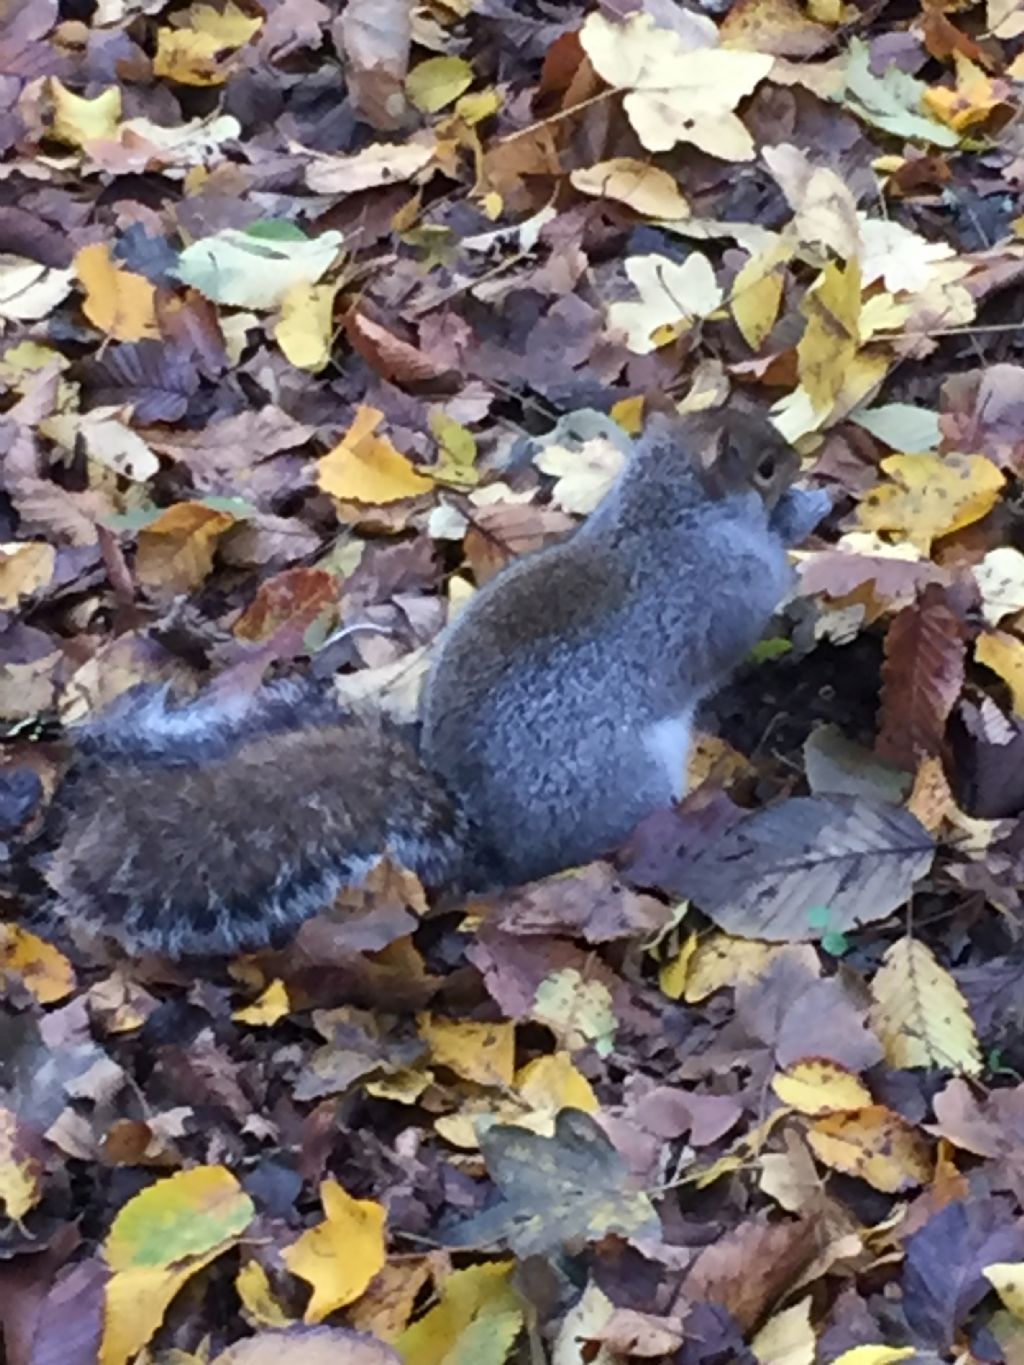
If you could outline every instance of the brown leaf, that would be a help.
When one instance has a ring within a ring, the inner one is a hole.
[[[723,1305],[744,1333],[749,1332],[785,1289],[813,1259],[818,1249],[813,1224],[794,1220],[775,1224],[753,1219],[740,1225],[700,1252],[682,1286],[681,1293],[692,1304],[708,1301]]]
[[[812,939],[828,932],[842,932],[886,917],[907,899],[917,879],[927,874],[934,856],[934,842],[916,819],[899,808],[854,798],[836,797],[792,798],[743,819],[671,869],[671,890],[692,899],[718,926],[730,934],[773,941]]]
[[[515,935],[562,933],[594,944],[637,935],[649,936],[665,926],[670,916],[669,908],[661,901],[640,894],[622,885],[608,865],[598,863],[587,867],[570,877],[545,880],[506,894],[496,900],[494,912],[503,932]]]
[[[339,52],[347,59],[347,87],[354,106],[369,125],[383,131],[394,130],[403,126],[409,105],[403,87],[408,72],[411,40],[411,9],[406,0],[351,0],[332,27]]]
[[[240,638],[256,642],[266,641],[285,626],[301,634],[322,614],[338,606],[338,587],[335,577],[324,570],[297,568],[282,572],[261,585],[255,598],[235,624],[233,633]]]
[[[385,378],[397,384],[420,384],[441,379],[450,373],[448,365],[439,365],[420,349],[403,340],[388,329],[360,312],[353,310],[345,318],[345,331],[352,346],[370,366]]]
[[[944,590],[936,585],[925,590],[917,602],[901,611],[893,620],[886,635],[881,714],[877,750],[880,756],[913,772],[921,758],[942,753],[946,723],[964,685],[966,648],[961,620],[946,602]]]
[[[538,507],[532,504],[497,503],[490,506],[475,508],[471,514],[471,523],[465,535],[465,553],[478,585],[483,584],[515,557],[530,552],[565,536],[574,529],[576,522],[570,515],[550,507]]]

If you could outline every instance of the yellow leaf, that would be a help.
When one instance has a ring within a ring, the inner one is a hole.
[[[807,319],[807,326],[797,348],[798,371],[801,382],[815,409],[820,412],[829,412],[842,388],[848,367],[856,355],[860,343],[859,322],[861,307],[861,279],[859,265],[852,260],[844,268],[832,261],[827,265],[802,302],[801,311]]]
[[[0,1106],[0,1210],[7,1219],[20,1221],[37,1205],[43,1193],[43,1169],[41,1161],[28,1150],[16,1113]]]
[[[262,16],[250,16],[230,0],[220,8],[209,4],[193,4],[187,13],[188,27],[199,33],[207,34],[216,40],[222,48],[238,48],[249,42],[263,26],[264,20]]]
[[[686,1004],[696,1004],[721,988],[755,980],[780,951],[780,947],[757,941],[737,938],[721,933],[714,933],[700,943],[691,963],[689,976],[683,998]]]
[[[418,1321],[400,1335],[394,1345],[404,1365],[453,1365],[457,1362],[503,1361],[523,1326],[523,1312],[519,1298],[510,1282],[514,1262],[503,1261],[472,1266],[449,1274],[441,1287],[439,1302]]]
[[[103,1339],[100,1354],[101,1365],[125,1365],[155,1333],[171,1300],[186,1281],[235,1243],[253,1217],[254,1206],[233,1175],[222,1167],[202,1167],[180,1172],[145,1188],[118,1212],[104,1247],[105,1259],[114,1272],[107,1284]]]
[[[1006,632],[992,631],[978,637],[975,646],[975,657],[977,661],[994,671],[1007,685],[1011,693],[1013,709],[1017,714],[1024,715],[1024,642]]]
[[[858,521],[867,530],[900,532],[924,554],[929,554],[934,539],[978,521],[991,510],[1005,484],[1005,477],[993,463],[981,454],[938,454],[893,454],[880,462],[880,468],[895,481],[877,486],[868,493],[858,506]]]
[[[159,1328],[169,1305],[187,1281],[211,1263],[227,1247],[222,1247],[203,1256],[195,1257],[179,1268],[143,1267],[124,1271],[114,1275],[106,1286],[103,1323],[103,1334],[99,1355],[99,1365],[123,1365],[137,1360],[138,1354]]]
[[[277,1300],[272,1290],[265,1270],[257,1261],[251,1260],[242,1266],[235,1280],[235,1286],[245,1314],[258,1327],[283,1328],[290,1326],[294,1321]]]
[[[993,1263],[983,1268],[982,1272],[995,1289],[1005,1307],[1019,1320],[1024,1321],[1024,1261],[1013,1263]]]
[[[752,261],[736,276],[736,291],[732,301],[732,314],[743,338],[752,351],[757,351],[776,324],[785,281],[780,270],[746,281],[744,275]]]
[[[431,408],[428,419],[431,433],[438,443],[438,461],[433,473],[437,481],[461,488],[471,488],[479,482],[479,473],[475,466],[478,451],[475,436],[440,408]]]
[[[76,985],[76,976],[73,966],[57,948],[23,928],[12,924],[0,924],[0,983],[8,976],[15,977],[40,1004],[52,1004],[65,998],[72,993]]]
[[[665,170],[630,157],[620,157],[600,162],[591,167],[574,171],[570,177],[572,185],[583,193],[612,199],[626,204],[637,213],[650,218],[669,220],[678,220],[690,216],[690,207],[674,177]]]
[[[431,1064],[446,1067],[465,1079],[484,1085],[511,1086],[514,1072],[515,1026],[511,1023],[478,1023],[423,1014],[417,1020],[420,1035],[429,1046]]]
[[[681,1000],[686,987],[692,963],[699,947],[699,935],[692,931],[672,959],[666,962],[660,967],[658,976],[659,986],[662,991],[670,1000]]]
[[[642,394],[618,400],[610,409],[610,417],[632,437],[639,435],[643,428],[644,398]]]
[[[253,1003],[234,1012],[232,1017],[237,1021],[255,1026],[270,1026],[287,1016],[291,1007],[286,986],[280,979],[274,979]]]
[[[598,1112],[600,1105],[589,1082],[574,1065],[570,1055],[564,1051],[537,1058],[522,1067],[515,1075],[515,1085],[522,1098],[536,1112],[547,1112],[553,1121],[559,1110],[566,1108],[578,1109],[588,1113]],[[547,1132],[553,1132],[553,1125]]]
[[[222,59],[251,40],[263,25],[263,17],[251,18],[230,1],[223,9],[205,4],[194,5],[183,17],[186,22],[183,27],[158,29],[157,49],[154,59],[154,74],[180,84],[206,86],[224,83],[229,73],[230,62]]]
[[[160,28],[157,34],[157,49],[152,63],[155,77],[180,84],[203,87],[224,84],[229,71],[219,60],[225,46],[214,36],[183,29]]]
[[[340,442],[318,462],[318,484],[323,491],[340,500],[383,505],[430,491],[434,486],[431,480],[417,471],[408,459],[397,450],[386,437],[374,435],[383,415],[379,410],[363,405],[358,410],[350,428]]]
[[[751,258],[737,275],[732,289],[731,306],[735,321],[744,339],[753,350],[758,350],[772,330],[777,319],[784,286],[784,274],[778,259],[778,248],[774,248]]]
[[[138,535],[135,569],[140,583],[149,589],[177,595],[199,586],[210,573],[218,540],[234,522],[230,515],[198,503],[178,503],[167,509]]]
[[[286,358],[297,368],[313,373],[320,372],[329,361],[333,336],[333,307],[338,288],[337,284],[312,284],[302,281],[292,286],[282,299],[280,317],[274,327],[274,336]]]
[[[786,1071],[775,1076],[771,1086],[781,1101],[802,1113],[813,1116],[859,1109],[870,1106],[872,1102],[871,1094],[859,1079],[839,1064],[826,1059],[812,1058],[793,1063]]]
[[[57,77],[51,77],[49,84],[50,95],[53,103],[53,120],[50,133],[55,140],[83,149],[90,140],[114,137],[121,119],[123,97],[118,86],[109,87],[93,98],[86,98],[69,91]]]
[[[578,1109],[588,1113],[597,1112],[599,1104],[589,1083],[574,1066],[568,1053],[560,1052],[550,1056],[537,1058],[523,1067],[515,1076],[516,1096],[472,1095],[455,1114],[444,1115],[435,1121],[435,1130],[451,1144],[467,1150],[477,1150],[481,1132],[494,1123],[510,1124],[550,1138],[555,1132],[557,1115],[564,1108]]]
[[[552,973],[542,981],[536,990],[530,1017],[550,1027],[562,1045],[571,1052],[592,1045],[600,1055],[607,1055],[611,1049],[618,1024],[608,987],[600,981],[588,980],[575,968],[566,968]]]
[[[135,341],[160,336],[154,308],[155,288],[145,277],[120,268],[112,259],[109,246],[103,242],[82,247],[75,258],[74,267],[86,294],[82,307],[88,320],[114,340]]]
[[[22,598],[27,597],[48,586],[52,579],[56,561],[56,552],[53,546],[41,541],[24,541],[0,544],[0,608],[15,609]]]
[[[502,106],[503,100],[501,92],[494,88],[464,95],[456,103],[455,112],[463,122],[472,127],[497,113]]]
[[[896,1348],[880,1345],[865,1345],[853,1348],[834,1359],[833,1365],[893,1365],[897,1362],[910,1359],[918,1355],[915,1347]]]
[[[423,1069],[408,1068],[362,1083],[365,1093],[374,1097],[410,1105],[415,1103],[433,1081],[434,1077],[431,1071]]]
[[[816,1357],[816,1339],[810,1320],[811,1300],[809,1296],[796,1304],[773,1315],[751,1340],[751,1351],[761,1365],[813,1365]]]
[[[952,976],[940,965],[926,944],[904,937],[889,947],[871,984],[872,1004],[870,1024],[881,1042],[890,1065],[901,1068],[920,1067],[952,1068],[972,1076],[981,1072],[981,1058],[976,1032],[962,995]]]
[[[375,1201],[353,1199],[338,1182],[329,1180],[322,1183],[320,1189],[325,1219],[304,1233],[281,1254],[289,1270],[312,1285],[313,1293],[304,1316],[306,1323],[320,1322],[331,1313],[359,1298],[386,1261],[385,1227],[386,1210]]]
[[[957,54],[957,81],[955,90],[942,86],[929,87],[923,94],[923,104],[937,119],[959,132],[985,123],[993,112],[1007,102],[1010,92],[1005,83],[996,84],[987,74],[974,64]]]
[[[423,112],[431,113],[436,112],[452,103],[469,88],[474,78],[472,67],[462,58],[454,55],[430,58],[417,65],[406,78],[406,91],[413,104]]]
[[[807,1133],[808,1142],[818,1159],[834,1169],[860,1178],[883,1192],[896,1193],[929,1182],[933,1165],[927,1143],[917,1131],[899,1115],[881,1105],[874,1105],[850,1113],[827,1115],[816,1120]]]

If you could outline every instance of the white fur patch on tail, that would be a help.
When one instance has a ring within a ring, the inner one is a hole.
[[[655,723],[648,728],[644,735],[644,744],[651,757],[662,767],[675,800],[679,800],[685,792],[686,767],[692,731],[693,709],[689,708],[678,715]]]

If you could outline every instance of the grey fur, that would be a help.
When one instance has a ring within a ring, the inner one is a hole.
[[[463,803],[493,856],[493,879],[515,885],[610,852],[653,810],[671,804],[679,784],[650,737],[684,731],[697,703],[722,682],[757,642],[792,580],[784,543],[805,534],[827,509],[828,495],[785,489],[785,481],[756,492],[752,480],[764,452],[775,450],[780,476],[791,477],[796,457],[762,423],[742,418],[723,436],[709,437],[704,424],[655,422],[608,497],[572,539],[518,561],[484,587],[458,617],[441,644],[427,683],[422,753],[426,761]],[[713,445],[706,464],[696,456]]]
[[[50,812],[51,852],[41,859],[42,871],[55,894],[52,909],[69,923],[115,939],[131,952],[148,949],[178,956],[258,948],[283,937],[330,903],[343,887],[356,885],[387,850],[431,885],[457,885],[466,860],[467,828],[457,804],[425,773],[415,752],[402,738],[378,725],[345,716],[320,692],[287,684],[267,688],[256,697],[227,705],[213,696],[172,708],[163,691],[138,690],[90,727]]]
[[[175,708],[164,690],[137,691],[75,737],[76,759],[53,805],[43,869],[59,914],[73,924],[116,939],[131,952],[148,949],[180,955],[254,949],[294,930],[390,850],[429,886],[467,889],[523,882],[611,851],[652,810],[671,803],[679,791],[693,710],[755,644],[792,579],[785,545],[802,538],[827,509],[827,495],[787,487],[797,459],[765,423],[733,413],[722,421],[653,422],[610,495],[571,539],[513,564],[479,592],[443,638],[428,681],[422,758],[399,737],[368,722],[344,716],[315,688],[287,684],[266,689],[254,699],[212,696]]]

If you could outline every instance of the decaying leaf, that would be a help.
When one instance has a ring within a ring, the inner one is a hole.
[[[818,1118],[808,1130],[808,1141],[817,1158],[827,1165],[846,1174],[858,1176],[877,1189],[893,1193],[922,1185],[931,1178],[932,1162],[928,1144],[915,1128],[899,1115],[881,1105],[873,1105],[855,1111]]]
[[[653,1234],[659,1222],[647,1195],[629,1187],[621,1158],[603,1132],[588,1115],[574,1109],[564,1109],[557,1118],[553,1138],[539,1136],[517,1126],[495,1125],[481,1136],[481,1148],[490,1174],[502,1195],[501,1203],[460,1225],[451,1236],[452,1245],[469,1246],[506,1242],[521,1256],[539,1254],[578,1240],[598,1240],[608,1232],[640,1236]]]
[[[926,453],[893,455],[881,461],[881,469],[895,481],[880,484],[859,504],[858,514],[861,525],[870,530],[899,532],[927,555],[934,539],[969,525],[983,517],[991,510],[1005,482],[1004,475],[984,456],[955,454],[940,456]]]
[[[846,1069],[831,1061],[810,1059],[797,1062],[773,1079],[772,1087],[779,1099],[801,1112],[811,1116],[859,1109],[871,1104],[871,1096],[866,1086]]]
[[[208,1166],[179,1172],[144,1189],[123,1207],[113,1223],[105,1247],[106,1260],[113,1273],[107,1285],[104,1335],[101,1350],[101,1365],[126,1365],[150,1339],[175,1295],[192,1276],[237,1242],[252,1218],[255,1208],[232,1174],[222,1167]]]
[[[816,938],[822,931],[841,932],[885,918],[907,899],[916,881],[927,874],[935,852],[934,842],[914,817],[897,808],[839,797],[793,798],[741,821],[686,861],[678,870],[674,889],[690,898],[726,933],[776,942]]]

